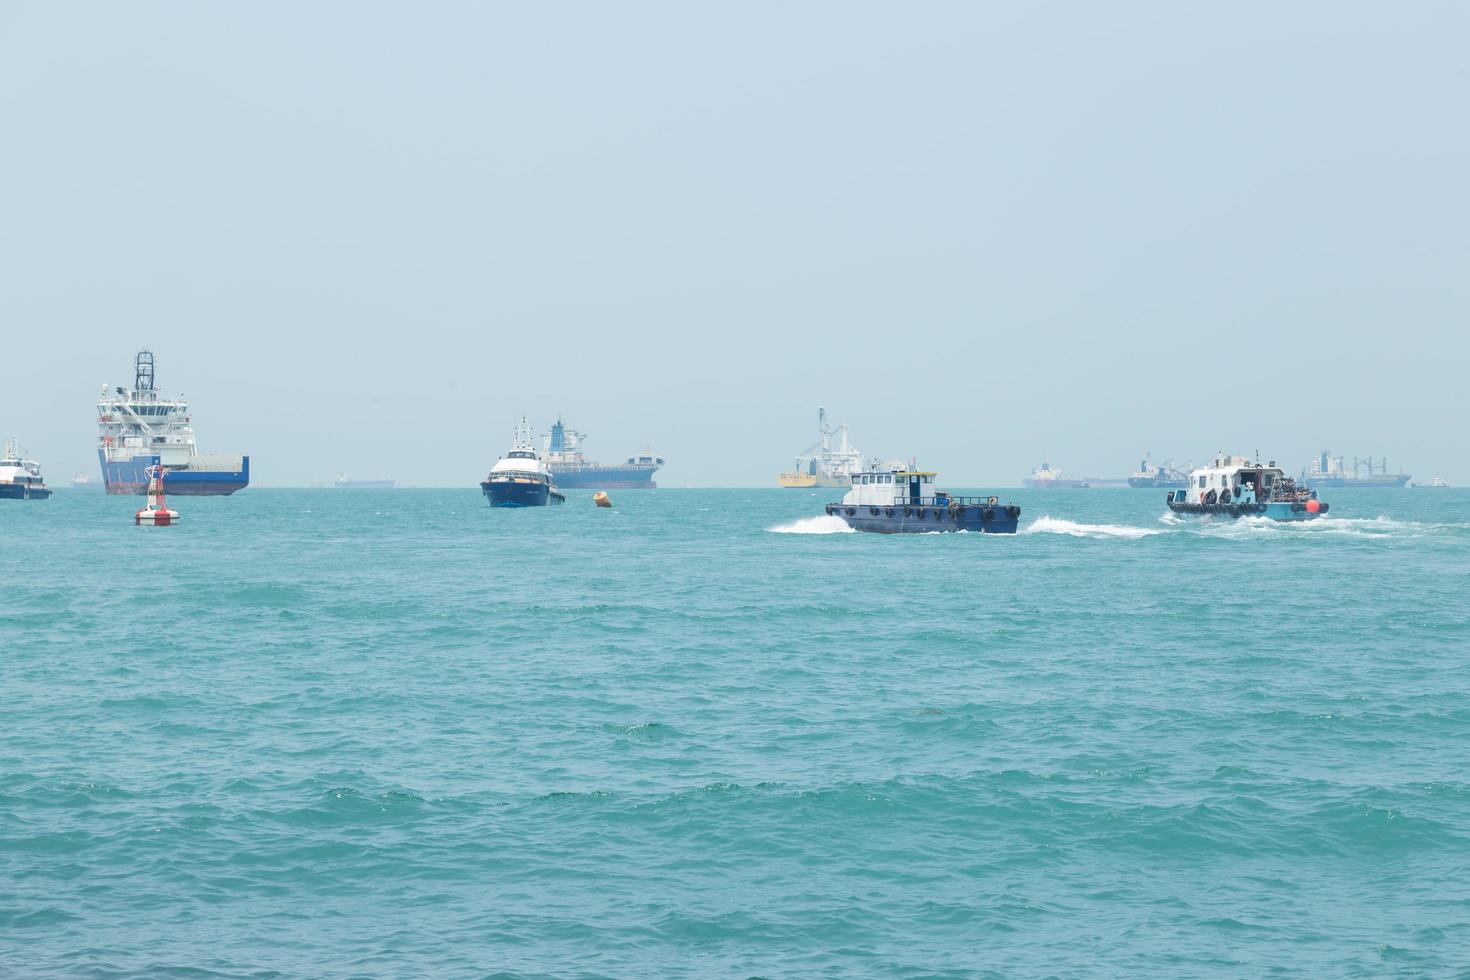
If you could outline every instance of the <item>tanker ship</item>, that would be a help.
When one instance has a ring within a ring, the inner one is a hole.
[[[1350,471],[1344,464],[1344,456],[1331,456],[1325,449],[1310,467],[1303,469],[1301,480],[1304,484],[1315,487],[1350,488],[1401,488],[1409,483],[1412,475],[1405,473],[1389,473],[1385,457],[1376,468],[1371,457],[1362,459],[1355,457]]]
[[[864,466],[862,454],[848,442],[848,427],[844,424],[833,430],[828,424],[824,406],[819,408],[819,440],[796,458],[794,470],[778,474],[777,485],[784,488],[850,487],[853,474],[861,472]],[[837,436],[835,449],[833,443],[833,435]]]
[[[199,454],[187,402],[160,397],[155,387],[154,355],[145,349],[136,355],[133,389],[104,385],[96,407],[99,427],[98,452],[106,493],[117,495],[143,494],[147,491],[149,467],[166,466],[168,493],[180,495],[229,495],[249,484],[249,456],[236,454]]]
[[[653,474],[666,463],[663,458],[649,453],[628,457],[625,463],[608,465],[587,461],[581,449],[586,434],[565,427],[563,419],[559,416],[544,439],[542,457],[559,489],[656,489]]]

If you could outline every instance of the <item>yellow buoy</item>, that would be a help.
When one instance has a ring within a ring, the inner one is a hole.
[[[597,491],[592,498],[597,507],[611,507],[612,505],[608,494],[604,491]]]

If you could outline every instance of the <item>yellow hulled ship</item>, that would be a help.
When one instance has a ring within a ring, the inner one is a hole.
[[[828,423],[824,407],[819,407],[819,441],[796,458],[794,470],[778,474],[777,485],[784,488],[813,488],[846,487],[851,484],[851,475],[862,470],[863,462],[862,454],[849,443],[847,425],[842,425],[833,430]]]

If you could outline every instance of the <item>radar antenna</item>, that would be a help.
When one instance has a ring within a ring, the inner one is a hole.
[[[134,387],[135,391],[146,391],[150,392],[154,390],[154,356],[151,351],[143,350],[136,355],[135,362],[135,382]]]

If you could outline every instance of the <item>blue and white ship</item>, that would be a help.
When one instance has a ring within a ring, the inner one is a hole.
[[[883,468],[873,467],[850,475],[851,485],[841,502],[826,505],[826,515],[838,517],[855,530],[882,533],[912,533],[966,531],[989,533],[1016,533],[1021,508],[1013,504],[1002,505],[995,496],[981,497],[957,496],[934,488],[935,472],[923,471],[900,465],[891,465]]]
[[[486,479],[479,484],[491,507],[533,507],[564,503],[565,497],[553,484],[553,479],[546,463],[535,451],[529,426],[523,417],[517,428],[515,440],[510,451],[493,465]]]
[[[39,465],[35,460],[28,458],[16,439],[12,438],[6,441],[3,454],[0,458],[0,499],[38,500],[50,498],[52,491],[45,486]]]
[[[1259,516],[1281,521],[1300,521],[1314,519],[1327,513],[1330,505],[1318,500],[1316,491],[1296,482],[1272,461],[1265,465],[1244,456],[1221,455],[1214,458],[1211,464],[1191,471],[1188,488],[1170,491],[1166,505],[1176,514],[1196,516],[1220,516],[1233,518]]]
[[[167,466],[169,493],[177,495],[228,495],[249,485],[249,456],[234,454],[201,454],[197,449],[188,404],[182,399],[161,398],[154,385],[154,355],[145,349],[136,356],[133,388],[103,386],[97,405],[99,431],[98,452],[106,493],[117,495],[139,495],[147,492],[149,467]]]

